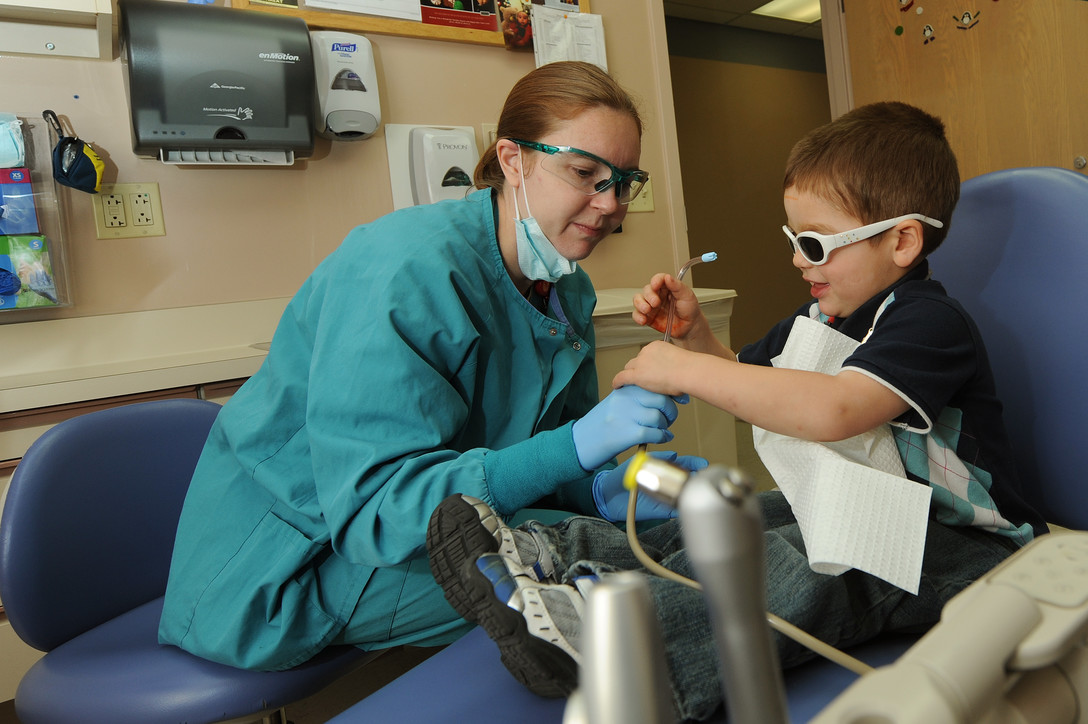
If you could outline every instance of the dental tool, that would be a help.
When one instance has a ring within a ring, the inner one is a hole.
[[[693,265],[705,262],[711,262],[717,259],[717,252],[707,252],[700,256],[691,258],[681,267],[676,276],[678,281],[682,281],[684,277]],[[667,342],[671,342],[672,325],[675,317],[675,300],[670,298],[668,313],[664,332],[663,341]],[[647,443],[641,443],[637,449],[638,453],[645,453],[647,447]],[[630,505],[634,505],[636,499],[637,491],[632,489],[631,501]]]
[[[642,456],[626,471],[629,483],[676,507],[683,522],[684,543],[704,595],[720,663],[720,680],[730,723],[788,724],[788,717],[778,657],[765,616],[764,570],[762,517],[751,480],[738,470],[715,465],[691,474],[666,462]],[[595,614],[587,617],[578,695],[569,701],[564,724],[609,724],[676,721],[661,690],[665,682],[664,647],[656,615],[643,574],[629,571],[606,575],[591,589],[588,607]],[[659,566],[651,572],[671,574],[689,584],[693,583]]]
[[[676,277],[681,282],[691,267],[699,263],[716,261],[717,257],[717,252],[709,252],[691,259],[681,267]],[[671,341],[672,324],[674,320],[675,312],[675,300],[671,299],[664,334],[664,341],[668,342]]]

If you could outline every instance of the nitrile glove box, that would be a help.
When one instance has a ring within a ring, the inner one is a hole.
[[[0,239],[0,312],[23,308],[56,306],[60,303],[48,241],[43,235],[2,235]]]
[[[0,168],[0,235],[39,234],[39,227],[33,192],[30,181],[30,173],[28,168]]]

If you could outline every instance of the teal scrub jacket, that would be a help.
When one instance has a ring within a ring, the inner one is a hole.
[[[580,269],[555,284],[547,316],[531,306],[514,287],[499,255],[491,191],[476,191],[465,199],[403,209],[350,232],[341,246],[317,267],[288,305],[275,331],[267,360],[222,409],[199,460],[180,519],[159,633],[160,641],[233,666],[265,670],[289,668],[307,660],[347,630],[391,631],[400,602],[434,597],[441,605],[411,613],[415,629],[349,642],[366,648],[454,639],[465,627],[443,600],[426,566],[425,529],[432,510],[450,493],[480,497],[506,516],[553,493],[571,510],[593,512],[589,476],[577,462],[570,425],[598,402],[592,314],[596,299],[588,276]],[[396,586],[366,584],[388,569],[403,569]]]

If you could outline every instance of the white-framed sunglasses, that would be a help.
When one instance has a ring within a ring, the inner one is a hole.
[[[907,220],[918,220],[937,228],[943,228],[943,222],[917,213],[912,213],[831,235],[826,235],[811,231],[804,231],[795,234],[789,227],[784,225],[782,229],[786,235],[792,252],[795,253],[799,251],[809,264],[820,265],[826,263],[832,251],[841,247],[871,238]]]

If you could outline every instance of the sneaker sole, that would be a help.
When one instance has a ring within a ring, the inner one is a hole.
[[[564,698],[569,696],[578,685],[579,668],[577,662],[563,649],[536,636],[531,633],[521,612],[508,606],[496,596],[491,582],[477,567],[474,559],[462,565],[463,596],[473,618],[499,647],[501,660],[508,671],[523,685],[537,695],[548,698]]]
[[[471,601],[467,595],[462,582],[461,571],[466,561],[474,561],[483,554],[497,552],[500,544],[481,521],[475,507],[459,496],[450,496],[443,500],[437,507],[430,518],[426,538],[430,569],[436,581],[441,587],[448,603],[463,617],[470,622],[478,624]]]

